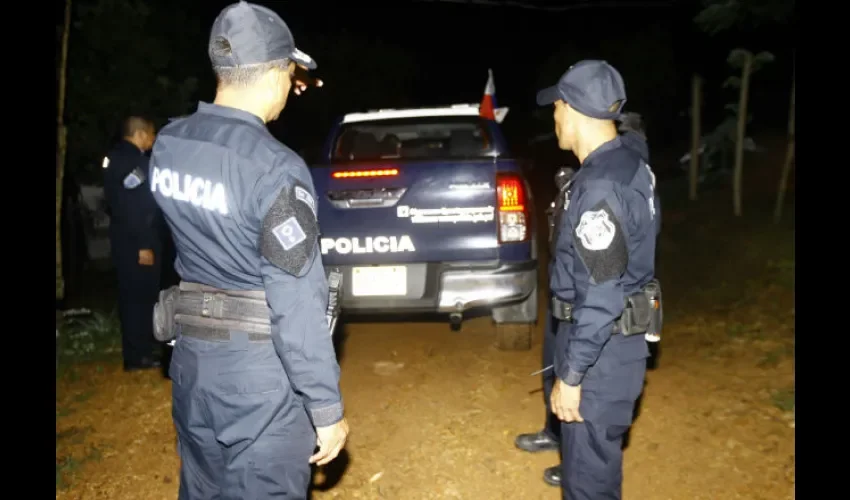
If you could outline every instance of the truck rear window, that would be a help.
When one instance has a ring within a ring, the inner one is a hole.
[[[334,141],[332,161],[336,162],[393,159],[471,158],[485,156],[492,152],[493,146],[487,124],[483,119],[473,116],[450,117],[402,118],[346,123],[341,126]]]

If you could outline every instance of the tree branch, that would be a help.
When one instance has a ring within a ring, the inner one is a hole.
[[[415,2],[422,3],[426,2],[431,3],[447,3],[459,5],[470,5],[486,7],[511,7],[531,10],[553,12],[560,12],[587,9],[628,8],[638,7],[642,8],[657,7],[671,7],[676,0],[650,0],[646,1],[602,0],[582,0],[566,5],[554,6],[556,5],[537,5],[526,2],[510,0],[412,0]]]

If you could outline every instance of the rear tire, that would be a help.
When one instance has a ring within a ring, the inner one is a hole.
[[[532,337],[538,314],[538,291],[536,285],[527,298],[521,302],[508,306],[492,309],[492,317],[496,327],[497,347],[503,350],[530,350]]]
[[[497,347],[502,350],[517,351],[530,350],[534,324],[526,323],[503,323],[501,324],[496,324]]]

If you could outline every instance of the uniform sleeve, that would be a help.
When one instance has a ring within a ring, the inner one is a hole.
[[[104,180],[104,188],[111,215],[125,221],[129,228],[133,228],[133,244],[140,249],[151,249],[158,248],[159,235],[157,225],[159,214],[159,208],[150,190],[150,184],[146,182],[149,169],[149,158],[140,155],[139,157],[125,155],[114,151],[109,158]]]
[[[339,386],[339,368],[325,314],[328,300],[328,286],[318,247],[318,224],[316,216],[315,192],[309,174],[296,176],[274,169],[268,176],[273,179],[262,180],[258,188],[258,206],[262,223],[259,246],[262,257],[261,270],[268,303],[272,311],[271,320],[274,346],[296,391],[302,395],[315,427],[324,427],[340,421],[343,416],[343,406]]]
[[[555,263],[562,273],[569,256],[566,252],[572,246],[575,258],[572,271],[575,295],[572,309],[573,324],[561,323],[558,329],[571,330],[571,335],[566,331],[561,332],[567,347],[557,354],[560,358],[557,364],[558,376],[568,384],[574,386],[580,384],[588,368],[595,363],[603,347],[610,337],[613,324],[623,312],[625,301],[621,278],[628,264],[628,250],[622,199],[614,192],[612,183],[604,182],[589,186],[577,193],[577,197],[572,201],[575,205],[577,220],[571,231],[565,230],[560,232]]]

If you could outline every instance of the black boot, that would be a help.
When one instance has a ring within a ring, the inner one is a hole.
[[[559,447],[559,443],[544,431],[540,431],[536,433],[519,434],[515,440],[516,447],[524,451],[535,453],[542,451],[556,451]]]
[[[543,478],[546,483],[552,486],[561,487],[561,469],[560,465],[550,467],[544,470]]]

